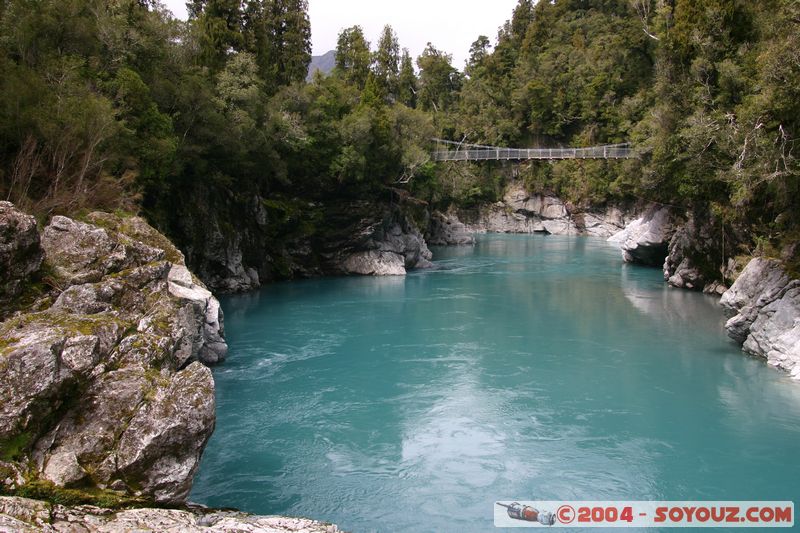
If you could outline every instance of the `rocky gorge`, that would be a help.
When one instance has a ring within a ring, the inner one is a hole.
[[[78,522],[89,531],[122,531],[138,528],[181,531],[336,531],[330,524],[186,507],[186,500],[204,448],[215,426],[214,381],[209,367],[225,359],[224,317],[220,305],[205,283],[220,291],[248,291],[275,277],[278,270],[290,277],[332,275],[404,275],[410,269],[431,267],[429,245],[471,245],[475,234],[489,232],[582,235],[606,238],[620,247],[623,261],[662,268],[670,286],[718,294],[729,318],[726,328],[743,349],[800,379],[800,281],[791,279],[777,259],[755,258],[745,264],[731,259],[723,265],[709,225],[670,206],[655,204],[579,209],[551,194],[529,194],[521,184],[511,183],[500,202],[478,208],[428,212],[428,205],[399,195],[387,204],[356,203],[324,209],[325,228],[291,235],[282,249],[270,249],[259,261],[244,233],[226,237],[219,223],[202,249],[187,247],[187,256],[140,217],[91,213],[78,220],[56,216],[40,231],[35,219],[0,201],[0,379],[0,482],[7,497],[0,498],[0,526],[22,530],[74,531]],[[178,506],[177,510],[146,508],[151,504]],[[259,200],[257,209],[264,208],[265,228],[271,211]],[[135,507],[120,513],[103,507]],[[187,266],[187,262],[201,274],[198,279]],[[313,219],[320,206],[309,206]]]
[[[441,212],[397,189],[388,189],[390,202],[344,202],[338,205],[275,203],[256,198],[243,209],[252,211],[251,223],[228,237],[222,237],[222,225],[212,215],[202,222],[209,231],[210,238],[203,240],[201,249],[191,242],[185,246],[188,261],[211,288],[225,292],[248,290],[272,279],[298,278],[325,275],[404,275],[409,269],[430,267],[431,253],[427,246],[469,245],[474,243],[476,233],[504,233],[574,235],[605,238],[620,247],[623,261],[663,269],[665,281],[672,287],[721,296],[728,290],[738,290],[750,277],[732,285],[752,258],[731,255],[737,240],[745,240],[731,229],[720,229],[708,213],[695,213],[676,206],[644,202],[622,205],[576,206],[551,193],[528,191],[521,181],[510,180],[499,202],[468,208],[451,206]],[[268,246],[265,228],[276,222],[276,215],[279,220],[294,219],[293,228],[306,228],[301,231],[288,231],[278,248]],[[766,357],[769,350],[759,350],[752,341],[743,348],[747,351]],[[787,361],[795,358],[800,347],[785,348]],[[731,337],[743,343],[747,339],[735,331]],[[783,294],[784,284],[770,290]],[[771,307],[764,305],[766,315],[772,313]],[[778,319],[788,320],[785,310]],[[756,327],[767,323],[765,318]],[[773,267],[781,268],[776,260]]]
[[[676,207],[653,203],[630,207],[613,206],[591,209],[579,209],[553,195],[528,193],[521,183],[511,183],[500,202],[470,210],[458,209],[432,213],[427,239],[430,243],[441,245],[471,244],[477,233],[536,233],[603,237],[620,248],[623,261],[663,269],[664,279],[671,287],[699,291],[721,297],[720,303],[730,318],[725,327],[730,337],[742,345],[745,352],[766,359],[769,364],[790,373],[793,378],[800,379],[800,280],[792,279],[779,259],[729,257],[709,217],[699,216]]]

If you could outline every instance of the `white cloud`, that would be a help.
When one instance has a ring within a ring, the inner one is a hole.
[[[411,0],[388,2],[384,0],[309,0],[309,14],[312,26],[313,54],[320,55],[335,48],[339,32],[344,28],[360,24],[374,47],[385,24],[390,24],[398,34],[401,47],[407,47],[414,57],[418,56],[430,40],[437,48],[453,55],[455,68],[463,68],[471,44],[481,33],[495,40],[498,28],[510,18],[518,0]],[[185,0],[165,0],[166,5],[180,18],[186,18]]]
[[[188,16],[185,0],[162,0],[169,10],[178,18],[185,20]]]

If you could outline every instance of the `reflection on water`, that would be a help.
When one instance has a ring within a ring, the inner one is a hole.
[[[214,506],[234,506],[250,512],[313,516],[355,531],[484,531],[492,527],[494,499],[720,499],[791,500],[799,498],[800,387],[759,360],[745,356],[724,336],[722,315],[713,298],[666,287],[658,270],[621,265],[618,252],[600,240],[550,236],[482,236],[476,246],[435,250],[439,269],[414,273],[405,278],[339,278],[277,284],[256,293],[223,301],[231,350],[230,359],[215,371],[218,387],[218,425],[202,464],[191,499]]]

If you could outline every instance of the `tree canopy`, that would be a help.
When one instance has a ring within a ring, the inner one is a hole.
[[[679,205],[738,228],[753,242],[779,247],[800,235],[800,189],[795,148],[800,121],[800,9],[793,0],[553,0],[546,2],[520,1],[494,39],[477,35],[463,71],[452,64],[452,56],[430,44],[414,59],[387,24],[373,49],[358,25],[343,29],[338,37],[335,72],[304,83],[311,54],[307,0],[191,0],[188,22],[173,20],[160,2],[136,0],[2,0],[0,6],[0,194],[41,215],[92,208],[121,208],[142,212],[168,231],[189,208],[182,200],[187,190],[202,192],[206,202],[236,205],[256,197],[333,198],[371,198],[403,176],[413,175],[410,191],[435,203],[493,200],[509,172],[498,165],[432,165],[426,156],[431,136],[503,146],[580,146],[631,141],[638,157],[625,162],[590,161],[524,165],[520,173],[532,189],[553,191],[580,205],[637,199]]]

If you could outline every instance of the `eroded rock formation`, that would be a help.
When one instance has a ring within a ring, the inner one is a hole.
[[[747,266],[729,290],[722,296],[721,303],[730,318],[725,326],[730,337],[743,344],[743,348],[746,352],[766,358],[769,364],[789,372],[796,379],[800,379],[800,280],[791,280],[778,260],[762,258],[754,258]]]
[[[9,202],[0,202],[0,306],[7,308],[12,299],[19,296],[24,286],[41,267],[43,256],[40,245],[40,239],[35,218],[19,211]],[[6,314],[0,310],[0,319]]]
[[[34,275],[42,279],[35,288],[40,295],[29,311],[16,313],[0,325],[0,481],[8,491],[29,483],[49,482],[58,487],[108,491],[162,503],[180,503],[187,497],[198,462],[215,423],[214,383],[207,365],[224,359],[227,352],[220,304],[186,268],[181,252],[139,217],[123,218],[95,212],[83,223],[65,217],[55,216],[39,238],[32,236],[28,219],[9,205],[2,205],[4,219],[22,221],[3,234],[8,249],[33,259],[13,274],[20,283]],[[34,268],[44,256],[42,271]]]
[[[674,215],[668,207],[653,205],[645,211],[641,217],[631,222],[621,231],[609,238],[609,242],[618,244],[622,251],[623,259],[627,262],[641,264],[649,266],[662,266],[668,254],[669,244],[677,228]]]
[[[584,235],[608,237],[624,228],[626,220],[621,210],[613,206],[604,208],[590,209],[579,209],[565,202],[553,195],[529,193],[521,182],[512,182],[507,188],[502,201],[472,210],[464,209],[446,215],[450,220],[455,216],[460,224],[462,220],[468,233],[513,233],[526,234],[539,233],[559,235]],[[430,227],[430,242],[447,241],[447,234],[440,234],[439,229],[448,226],[439,224]]]

